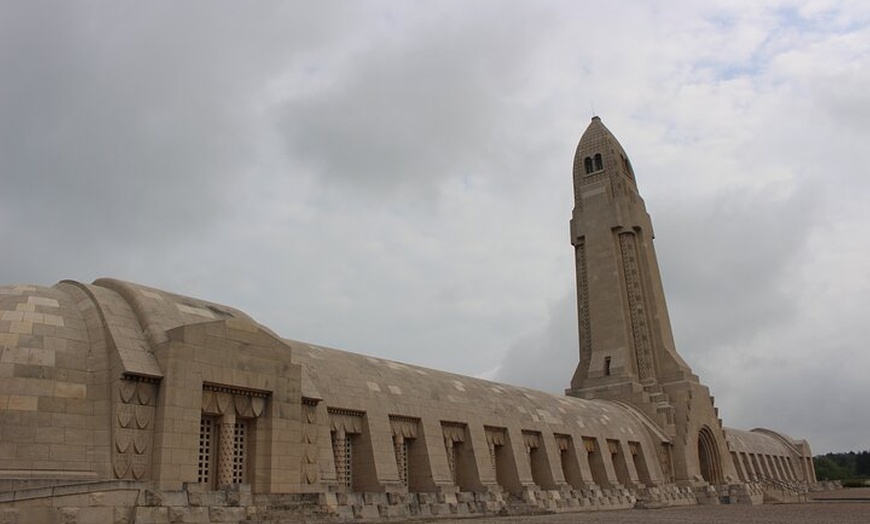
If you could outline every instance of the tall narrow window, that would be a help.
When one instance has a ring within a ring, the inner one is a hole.
[[[338,485],[349,491],[352,491],[353,479],[353,457],[352,434],[345,434],[342,432],[333,431],[332,434],[332,440],[335,466]]]
[[[611,374],[611,358],[612,357],[608,356],[604,358],[604,375],[606,376],[610,376]]]
[[[597,171],[603,169],[603,164],[602,157],[600,153],[596,153],[594,157],[595,170]]]
[[[215,425],[214,417],[208,416],[202,416],[201,420],[199,444],[198,469],[198,473],[197,482],[210,484],[212,474],[214,457],[213,457]]]
[[[586,174],[592,173],[593,171],[593,162],[591,157],[586,157],[584,160],[584,165]]]
[[[393,439],[394,448],[399,476],[399,478],[403,486],[408,487],[410,475],[408,455],[409,447],[409,441],[399,436],[394,436]]]
[[[232,484],[239,484],[244,483],[245,479],[245,468],[246,446],[248,427],[247,421],[241,420],[237,420],[234,425],[233,446],[232,477]]]

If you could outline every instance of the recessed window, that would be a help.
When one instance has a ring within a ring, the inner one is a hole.
[[[604,358],[604,375],[606,376],[610,376],[611,374],[611,358],[612,357],[608,356]]]
[[[604,169],[603,168],[603,164],[602,157],[600,153],[596,153],[594,157],[594,161],[595,169],[596,171]]]
[[[586,174],[589,174],[593,172],[593,162],[592,158],[587,156],[584,160],[584,165]]]

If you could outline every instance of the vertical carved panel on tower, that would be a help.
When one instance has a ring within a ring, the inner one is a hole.
[[[585,239],[580,239],[579,243],[575,246],[578,298],[579,345],[580,343],[579,368],[583,370],[587,370],[591,359],[592,345],[591,338],[591,328],[589,302],[589,294],[587,270]]]
[[[639,380],[644,380],[654,378],[650,333],[648,324],[638,258],[638,253],[635,234],[631,233],[619,233],[619,241],[623,265],[623,271],[631,324],[632,336],[635,349]]]
[[[151,461],[150,455],[151,447],[154,413],[156,401],[156,385],[150,381],[136,378],[125,378],[117,383],[118,396],[115,401],[115,417],[113,428],[112,466],[116,478],[140,480],[148,477]]]

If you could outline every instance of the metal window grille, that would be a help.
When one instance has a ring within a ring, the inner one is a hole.
[[[233,444],[232,477],[233,484],[240,484],[244,482],[247,435],[248,426],[247,421],[236,421],[234,425]]]
[[[198,483],[211,483],[212,447],[215,425],[214,418],[203,416],[201,420],[199,444],[198,471]]]
[[[349,491],[352,487],[353,471],[352,435],[346,435],[344,443],[345,452],[344,454],[345,458],[344,462],[345,476],[345,486]]]
[[[351,435],[347,434],[341,434],[337,432],[332,432],[332,438],[333,452],[336,472],[337,484],[349,491],[352,486],[352,444]]]

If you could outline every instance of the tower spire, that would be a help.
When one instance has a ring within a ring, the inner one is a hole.
[[[623,147],[597,116],[593,116],[576,149],[573,168],[573,178],[575,203],[570,228],[575,254],[578,305],[579,361],[567,394],[580,397],[616,400],[633,405],[658,422],[674,439],[674,469],[677,480],[687,480],[699,475],[698,436],[703,429],[706,442],[720,442],[718,463],[724,465],[724,475],[734,474],[712,398],[676,350],[653,242],[654,235],[651,221],[638,190],[632,165]]]

